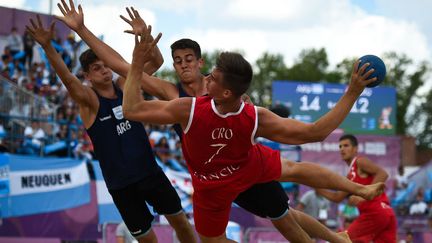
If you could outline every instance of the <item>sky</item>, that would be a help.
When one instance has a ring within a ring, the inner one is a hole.
[[[124,1],[112,0],[74,0],[75,4],[81,4],[84,12],[84,20],[89,29],[97,35],[104,35],[104,41],[114,48],[127,60],[131,60],[134,41],[133,36],[122,32],[129,26],[119,18],[120,14],[127,16],[125,7],[132,6],[136,8],[147,23],[152,25],[154,32],[163,32],[159,45],[165,60],[164,67],[171,67],[170,44],[179,38],[190,38],[199,42],[203,51],[210,52],[217,50],[242,50],[248,60],[253,62],[265,52],[283,55],[288,66],[293,64],[302,50],[313,48],[325,48],[331,65],[334,65],[348,57],[359,57],[366,54],[380,55],[391,50],[406,55],[415,61],[414,65],[424,60],[432,61],[432,30],[427,24],[432,22],[432,16],[425,11],[432,10],[432,1],[428,0],[261,0],[129,0]],[[22,9],[44,13],[50,13],[50,2],[52,2],[52,14],[61,15],[56,5],[59,1],[41,0],[0,0],[0,6]]]

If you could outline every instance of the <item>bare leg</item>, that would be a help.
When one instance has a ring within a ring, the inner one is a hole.
[[[224,234],[216,237],[207,237],[200,235],[199,234],[202,243],[236,243],[236,242],[227,238],[225,232]]]
[[[275,227],[285,238],[291,242],[299,242],[303,243],[313,242],[313,241],[305,231],[300,226],[293,215],[292,209],[290,209],[287,214],[283,217],[281,218],[276,220],[272,220],[272,222]]]
[[[142,236],[137,239],[139,243],[156,243],[158,242],[156,236],[156,235],[152,229],[148,232],[148,233]]]
[[[344,235],[333,232],[324,225],[312,217],[300,211],[291,208],[290,210],[298,224],[312,237],[322,239],[328,241],[332,243],[351,243],[351,240]]]
[[[165,215],[169,223],[174,229],[178,238],[181,243],[196,243],[197,241],[193,229],[186,216],[183,212],[178,214],[172,215]]]
[[[366,186],[350,181],[350,180],[319,165],[314,163],[304,162],[295,162],[284,159],[281,159],[282,173],[278,181],[287,181],[294,182],[317,188],[324,188],[344,191],[356,195],[360,196],[368,200],[370,200],[384,192],[385,185],[382,182]]]

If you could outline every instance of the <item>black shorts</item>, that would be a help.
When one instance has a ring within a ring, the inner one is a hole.
[[[124,188],[116,190],[109,190],[114,202],[130,232],[135,238],[148,232],[151,227],[151,224],[154,218],[150,212],[146,204],[147,203],[152,206],[157,213],[161,215],[171,215],[179,213],[182,211],[181,201],[177,193],[164,173],[161,171],[140,181],[132,184]]]
[[[271,182],[253,185],[252,187],[238,195],[238,197],[233,201],[242,208],[258,216],[265,218],[269,218],[275,220],[285,216],[288,211],[289,207],[289,199],[286,193],[283,189],[280,183],[276,181],[271,181]]]

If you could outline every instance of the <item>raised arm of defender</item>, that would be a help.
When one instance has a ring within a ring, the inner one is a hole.
[[[63,22],[77,33],[88,45],[96,54],[100,60],[101,60],[115,72],[125,78],[131,66],[122,56],[109,46],[94,35],[84,24],[84,15],[81,5],[78,5],[78,13],[76,10],[72,0],[69,1],[69,7],[64,0],[60,3],[56,4],[64,16],[56,16],[56,18]],[[166,99],[167,93],[171,90],[173,94],[176,91],[175,86],[168,82],[156,79],[151,83],[142,82],[142,88],[144,91],[161,99]],[[120,17],[126,22],[131,25],[132,30],[127,30],[124,32],[140,34],[147,29],[147,25],[136,10],[132,8],[126,8],[129,16],[130,20],[123,16]],[[144,68],[143,71],[149,74],[153,74],[163,63],[163,59],[159,49],[155,46],[153,50],[152,58],[143,64]]]
[[[282,118],[276,115],[267,109],[261,108],[258,109],[258,118],[259,126],[257,132],[257,137],[264,137],[277,142],[288,144],[301,144],[311,142],[322,141],[341,124],[348,114],[356,100],[363,91],[366,85],[376,80],[376,78],[367,78],[373,73],[374,69],[372,69],[367,72],[364,71],[370,63],[366,63],[360,66],[359,60],[354,65],[350,83],[346,92],[337,103],[335,107],[315,122],[313,123],[306,123],[287,118]]]
[[[81,82],[77,77],[72,74],[64,62],[61,56],[57,52],[52,45],[51,42],[53,40],[55,23],[52,23],[49,29],[44,29],[41,19],[39,15],[37,15],[37,23],[35,23],[34,19],[30,19],[31,26],[26,26],[27,29],[32,37],[41,45],[45,52],[49,61],[65,86],[74,100],[82,106],[82,105],[91,107],[94,102],[92,98],[97,98],[90,94],[94,93],[87,87],[83,86]]]
[[[70,5],[69,7],[66,3],[65,0],[61,0],[62,4],[58,3],[57,6],[64,16],[56,16],[56,18],[64,23],[73,30],[80,36],[102,61],[111,68],[117,73],[122,76],[126,76],[127,74],[129,64],[122,58],[120,54],[115,51],[107,45],[97,37],[85,26],[84,21],[84,16],[83,11],[81,5],[78,5],[78,13],[76,10],[74,4],[72,0],[69,1]]]
[[[184,127],[186,126],[189,116],[192,102],[192,98],[187,98],[177,99],[170,101],[165,101],[157,100],[147,101],[143,99],[140,88],[141,78],[146,82],[152,82],[153,77],[143,73],[143,64],[148,57],[148,53],[159,40],[162,34],[159,34],[152,42],[150,38],[151,26],[148,29],[142,36],[135,35],[135,47],[133,53],[133,58],[131,68],[129,71],[124,88],[123,105],[123,111],[124,115],[127,119],[145,122],[155,124],[167,124],[180,123]]]
[[[89,46],[96,54],[96,55],[116,72],[122,76],[126,77],[129,64],[122,58],[120,54],[107,45],[93,34],[84,24],[84,14],[81,5],[78,5],[78,12],[76,11],[73,0],[69,0],[69,7],[64,0],[61,0],[62,4],[58,3],[57,6],[64,16],[56,16],[56,18],[62,21],[77,33]],[[156,46],[153,52],[157,53],[154,58],[145,63],[145,71],[150,74],[153,74],[163,63],[163,59],[158,48]],[[133,15],[128,8],[127,10],[130,16],[134,16],[137,12]],[[134,29],[131,31],[138,31],[143,29],[132,28]]]

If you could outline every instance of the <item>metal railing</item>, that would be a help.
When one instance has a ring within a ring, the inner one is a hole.
[[[46,97],[39,96],[19,86],[12,81],[3,76],[0,75],[0,123],[5,127],[9,128],[7,137],[5,138],[11,150],[14,151],[22,140],[24,132],[25,126],[33,121],[41,122],[41,128],[45,131],[51,131],[55,122],[57,105],[49,102]]]

